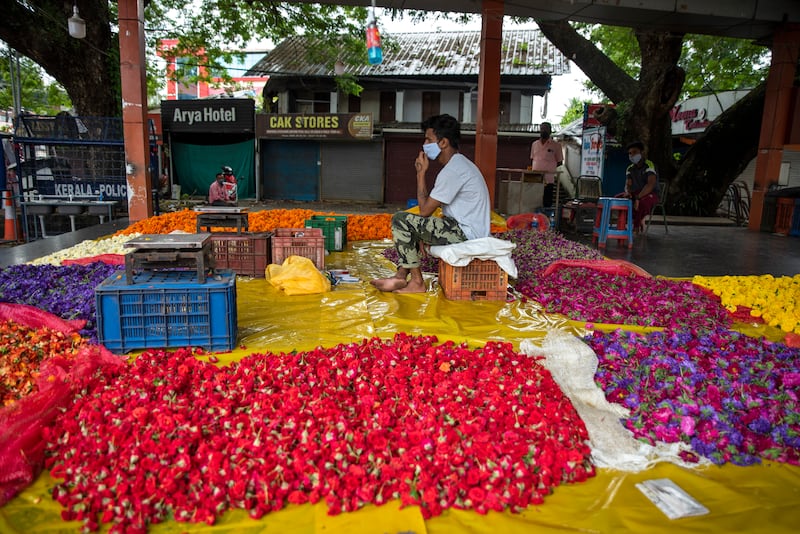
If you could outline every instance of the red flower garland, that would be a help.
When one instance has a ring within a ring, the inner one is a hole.
[[[112,521],[112,532],[144,531],[148,525],[173,517],[178,521],[213,523],[228,508],[245,508],[255,518],[291,503],[326,501],[331,515],[398,498],[403,505],[420,505],[424,517],[437,515],[447,508],[520,511],[531,504],[538,504],[561,482],[581,481],[594,474],[584,424],[548,372],[532,358],[515,353],[509,343],[491,342],[476,351],[449,341],[438,345],[436,338],[397,334],[393,340],[372,339],[294,354],[255,354],[222,369],[198,359],[189,350],[145,352],[123,373],[109,373],[90,383],[48,436],[48,467],[65,480],[54,488],[53,496],[66,508],[61,515],[68,520],[83,520],[89,530]]]

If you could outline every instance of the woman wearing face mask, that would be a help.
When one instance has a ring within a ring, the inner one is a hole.
[[[634,231],[639,233],[643,228],[643,219],[658,202],[657,175],[654,164],[643,156],[644,147],[643,143],[637,141],[628,145],[627,150],[631,162],[626,171],[626,192],[620,195],[633,200],[633,219]]]
[[[425,292],[426,288],[420,267],[420,246],[425,245],[445,245],[489,236],[491,211],[489,192],[485,180],[476,165],[457,150],[460,137],[460,125],[454,117],[445,114],[432,117],[421,124],[425,139],[422,150],[416,158],[415,163],[419,215],[403,211],[396,213],[392,220],[393,242],[400,258],[397,273],[391,277],[373,280],[372,284],[382,291],[392,291],[400,293],[414,293]],[[433,189],[428,193],[426,182],[426,173],[432,159],[444,166],[436,177]],[[443,217],[433,217],[434,210],[442,208]]]

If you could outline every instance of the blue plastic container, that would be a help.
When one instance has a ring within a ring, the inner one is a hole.
[[[125,353],[135,349],[189,347],[201,347],[210,351],[231,351],[236,345],[238,333],[235,280],[237,276],[231,271],[219,271],[216,277],[209,277],[204,285],[196,282],[196,270],[186,271],[145,271],[134,276],[134,284],[127,285],[124,273],[113,274],[95,288],[98,334],[99,341],[112,351]]]

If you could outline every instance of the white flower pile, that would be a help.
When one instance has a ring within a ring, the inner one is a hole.
[[[130,240],[141,235],[137,233],[126,235],[121,235],[104,238],[96,240],[86,240],[71,247],[34,260],[28,263],[35,265],[42,265],[47,264],[56,265],[60,265],[63,260],[71,259],[69,260],[95,256],[103,254],[126,254],[133,249],[123,247],[125,243]]]

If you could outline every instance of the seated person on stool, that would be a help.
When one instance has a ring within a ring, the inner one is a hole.
[[[657,174],[653,162],[644,158],[644,146],[642,142],[636,141],[627,146],[630,163],[626,171],[626,186],[625,191],[616,197],[630,198],[633,202],[633,218],[634,232],[640,232],[643,228],[643,219],[658,202]]]
[[[233,201],[230,199],[228,191],[225,186],[224,177],[223,173],[218,173],[215,180],[211,185],[209,189],[208,200],[210,205],[215,206],[236,206],[235,196]]]
[[[380,290],[401,293],[423,293],[426,289],[420,266],[420,248],[425,245],[446,245],[490,236],[490,199],[486,183],[478,167],[458,151],[460,136],[460,125],[454,117],[445,114],[431,117],[421,124],[426,139],[415,161],[419,215],[404,211],[396,212],[392,219],[392,231],[394,244],[400,259],[396,274],[391,277],[372,280],[372,284]],[[431,159],[443,165],[436,178],[432,191],[428,193],[426,183],[426,175]],[[432,217],[433,213],[440,206],[444,217]]]
[[[551,138],[551,125],[548,121],[540,124],[540,132],[541,138],[533,142],[531,146],[531,169],[535,171],[542,171],[544,174],[544,180],[545,184],[543,198],[543,207],[552,207],[554,187],[555,170],[563,163],[563,152],[560,144]]]

